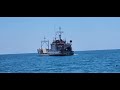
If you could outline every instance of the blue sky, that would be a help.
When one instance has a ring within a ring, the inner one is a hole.
[[[57,31],[60,25],[62,29],[64,32],[62,36],[64,40],[65,37],[67,41],[72,40],[73,42],[73,50],[77,51],[92,50],[111,49],[120,49],[120,40],[119,42],[120,36],[120,17],[0,17],[0,54],[22,53],[36,53],[36,49],[40,47],[40,41],[44,39],[43,38],[44,36],[52,42],[53,38],[55,35],[55,31]]]

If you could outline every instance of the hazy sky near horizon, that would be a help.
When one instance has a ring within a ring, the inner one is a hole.
[[[66,39],[69,43],[69,39],[73,41],[73,45],[72,46],[75,51],[93,50],[110,49],[120,49],[120,40],[119,42],[120,36],[120,17],[0,17],[0,54],[22,53],[35,53],[37,52],[37,48],[40,48],[40,41],[43,40],[44,36],[52,42],[54,35],[55,37],[55,33],[58,29],[60,25],[62,29],[64,32],[62,35],[63,39]]]

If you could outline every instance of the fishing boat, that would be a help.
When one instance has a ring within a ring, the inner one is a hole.
[[[56,32],[55,37],[53,40],[53,41],[50,46],[52,47],[49,49],[49,40],[46,40],[45,36],[43,41],[41,41],[41,48],[37,49],[38,54],[41,55],[57,56],[69,56],[74,55],[74,51],[72,49],[72,40],[69,41],[69,43],[62,39],[61,36],[63,32],[62,30],[61,32],[61,27],[59,27],[59,31]],[[42,47],[45,42],[47,46],[47,48],[44,48]],[[56,37],[58,34],[59,38],[57,40]]]

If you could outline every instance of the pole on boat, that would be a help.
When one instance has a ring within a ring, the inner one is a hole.
[[[59,27],[59,31],[56,33],[59,33],[59,38],[61,41],[61,35],[63,32],[62,30],[61,32],[61,27]]]

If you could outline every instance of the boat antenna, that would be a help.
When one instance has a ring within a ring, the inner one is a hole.
[[[56,41],[56,37],[57,33],[55,33],[55,39]],[[55,24],[54,26],[54,32],[55,30]]]
[[[62,30],[61,32],[61,27],[59,27],[59,32],[58,30],[59,36],[60,41],[61,39],[61,35],[63,32]]]
[[[46,38],[45,37],[44,35],[44,42]]]

